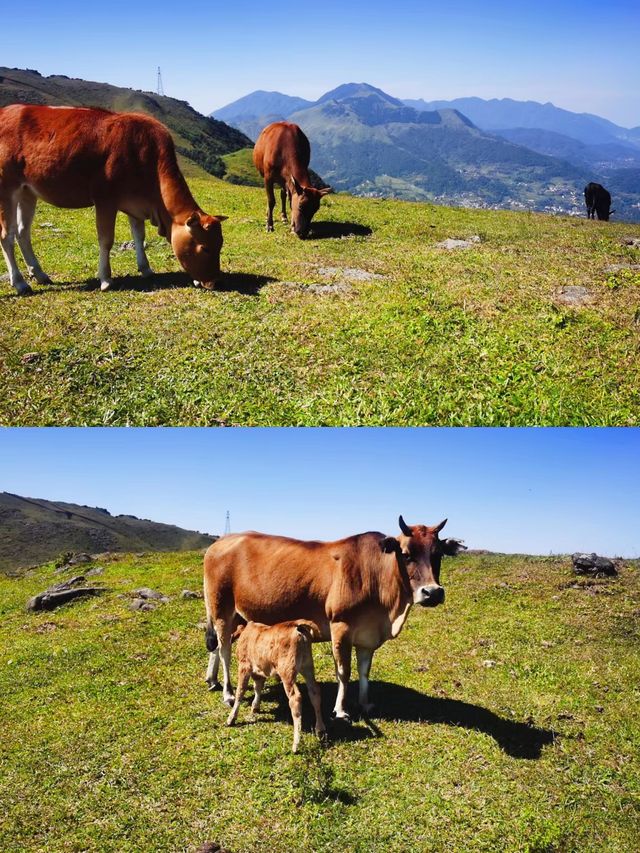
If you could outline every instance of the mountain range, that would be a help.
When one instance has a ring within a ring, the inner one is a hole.
[[[31,565],[41,564],[55,559],[65,552],[79,552],[98,553],[109,551],[121,552],[198,550],[208,547],[217,537],[170,525],[137,518],[132,515],[111,515],[106,509],[20,496],[6,492],[0,492],[0,571],[10,573]]]
[[[493,99],[467,98],[449,101],[400,100],[367,83],[348,83],[326,93],[315,102],[275,92],[256,91],[212,113],[255,139],[262,127],[274,120],[292,120],[303,128],[312,142],[312,166],[335,188],[366,195],[389,195],[409,199],[423,199],[472,206],[543,210],[579,214],[585,212],[581,189],[592,179],[617,188],[616,207],[619,218],[640,219],[640,198],[636,189],[640,165],[640,128],[625,129],[595,115],[572,113],[549,104]]]
[[[26,103],[56,106],[91,106],[117,111],[143,112],[156,118],[166,125],[172,133],[177,150],[183,161],[196,166],[211,174],[222,177],[226,171],[222,157],[252,144],[251,140],[241,132],[222,122],[201,115],[186,102],[152,93],[59,75],[43,76],[38,71],[0,67],[0,107],[13,103]]]

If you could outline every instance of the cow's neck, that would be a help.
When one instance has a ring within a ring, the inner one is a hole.
[[[307,169],[299,164],[294,163],[289,170],[289,177],[293,176],[302,186],[311,186],[311,180]]]
[[[394,578],[397,583],[389,585],[388,598],[384,603],[387,607],[391,628],[391,634],[393,638],[397,637],[405,623],[413,602],[413,593],[410,587],[406,573],[397,564],[397,558],[395,554],[390,554],[387,559],[393,566],[385,567],[385,574],[390,578]]]
[[[183,225],[194,211],[200,212],[200,208],[193,197],[184,177],[180,171],[175,156],[171,157],[167,155],[158,164],[160,191],[162,203],[158,212],[161,223],[160,235],[170,238],[172,224]]]

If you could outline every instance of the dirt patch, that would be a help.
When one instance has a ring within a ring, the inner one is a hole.
[[[384,278],[382,275],[370,272],[366,270],[357,268],[346,268],[328,266],[316,268],[316,273],[323,278],[329,278],[340,277],[348,279],[352,281],[363,281],[380,280]]]
[[[304,293],[310,293],[318,295],[349,294],[353,292],[353,288],[348,282],[316,283],[305,283],[289,281],[287,282],[280,282],[280,287]]]
[[[640,264],[625,264],[621,263],[619,264],[615,264],[609,265],[604,268],[604,273],[610,274],[628,270],[631,271],[640,271]]]
[[[439,243],[434,247],[448,250],[464,249],[469,248],[480,243],[481,239],[479,235],[472,235],[471,237],[464,239],[459,239],[449,238]]]

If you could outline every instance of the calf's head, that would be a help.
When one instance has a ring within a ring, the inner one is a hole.
[[[308,234],[312,218],[319,209],[321,198],[333,191],[330,187],[320,190],[311,187],[301,185],[292,175],[291,180],[291,228],[299,238],[304,239]]]
[[[440,583],[440,572],[442,557],[446,555],[453,556],[466,548],[461,542],[455,539],[440,540],[438,535],[445,525],[446,519],[436,526],[414,525],[407,525],[400,515],[399,520],[401,534],[398,538],[388,537],[380,543],[385,551],[395,551],[401,569],[408,580],[413,596],[413,603],[428,607],[436,606],[444,602],[445,592]]]
[[[194,210],[183,225],[174,221],[171,233],[171,244],[176,257],[188,275],[207,289],[211,289],[222,277],[220,267],[220,254],[223,242],[221,223],[228,218],[224,216],[211,216]]]

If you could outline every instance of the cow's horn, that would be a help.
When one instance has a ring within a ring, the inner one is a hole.
[[[441,531],[446,524],[448,519],[446,518],[438,524],[435,528],[435,532],[438,533]]]
[[[401,514],[399,517],[399,526],[402,532],[406,535],[410,537],[412,534],[412,529],[405,523]]]

